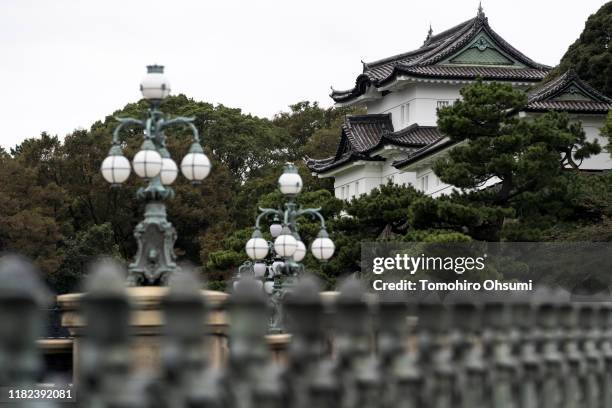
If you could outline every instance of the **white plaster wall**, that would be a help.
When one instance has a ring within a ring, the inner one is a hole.
[[[350,167],[344,171],[339,173],[334,176],[334,188],[335,196],[340,199],[352,199],[362,194],[366,194],[381,184],[381,173],[382,163],[378,164],[371,164],[357,165]]]
[[[609,152],[605,150],[608,140],[600,134],[600,130],[604,123],[605,116],[586,116],[577,118],[581,121],[588,141],[593,141],[597,140],[602,148],[602,152],[599,154],[583,161],[580,168],[586,170],[595,170],[612,169],[612,158]]]
[[[447,195],[458,189],[451,185],[442,182],[435,174],[430,166],[424,166],[416,172],[416,189],[422,191],[426,194],[435,198],[443,195]],[[481,190],[494,185],[500,182],[500,179],[494,177],[482,185],[476,188],[476,190]],[[423,176],[428,176],[428,188],[423,191],[421,180]]]
[[[460,97],[460,90],[465,85],[457,84],[418,84],[416,88],[416,121],[419,125],[426,126],[436,126],[437,120],[437,101],[449,101],[451,104]]]
[[[433,197],[437,197],[444,194],[449,194],[452,192],[453,186],[452,186],[441,181],[430,166],[426,166],[419,169],[415,174],[415,188],[420,191],[424,192],[424,193]],[[428,188],[425,190],[423,190],[421,181],[424,176],[428,176]]]
[[[410,124],[415,123],[416,112],[415,95],[415,85],[413,84],[403,89],[389,93],[381,99],[366,104],[367,109],[367,113],[371,114],[386,113],[391,113],[391,119],[393,124],[394,130],[398,130],[408,126]],[[403,124],[401,120],[401,106],[408,103],[408,116]]]
[[[405,152],[395,152],[389,155],[383,165],[381,171],[381,184],[387,184],[390,180],[393,184],[400,185],[410,185],[415,186],[416,176],[414,172],[403,172],[399,170],[391,165],[395,162],[406,158],[408,154]]]
[[[353,166],[333,176],[334,178],[334,189],[335,197],[342,199],[349,200],[364,194],[368,194],[373,190],[390,181],[397,185],[411,185],[416,187],[416,173],[412,172],[402,172],[391,165],[392,163],[405,157],[405,153],[390,155],[386,162],[371,163]]]
[[[460,97],[459,91],[465,85],[459,84],[412,83],[400,90],[394,91],[388,94],[383,98],[379,100],[370,102],[366,104],[367,112],[371,114],[384,113],[391,113],[393,125],[395,130],[400,130],[414,123],[424,126],[435,126],[437,119],[437,102],[440,100],[445,100],[453,102]],[[401,120],[401,106],[408,103],[408,117],[403,123]]]

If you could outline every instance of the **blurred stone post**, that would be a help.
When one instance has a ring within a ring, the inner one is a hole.
[[[455,292],[447,297],[445,301],[453,310],[453,317],[451,325],[452,330],[450,338],[451,350],[451,363],[453,367],[452,386],[453,399],[463,408],[469,408],[482,406],[484,399],[482,384],[485,380],[485,369],[481,351],[479,337],[482,331],[482,307],[480,294],[473,292]]]
[[[130,321],[130,305],[124,286],[125,272],[113,261],[103,261],[94,265],[85,285],[87,293],[81,300],[82,316],[86,323],[77,356],[78,368],[76,380],[79,402],[83,406],[97,406],[102,407],[117,406],[122,399],[128,398],[128,392],[126,387],[130,380],[131,370],[129,321]]]
[[[269,309],[266,297],[262,289],[261,282],[248,278],[243,278],[236,285],[228,303],[230,343],[230,353],[228,361],[227,381],[230,408],[282,407],[283,391],[280,367],[270,360],[269,350],[265,338],[268,328]]]
[[[324,317],[323,306],[319,293],[320,288],[312,278],[305,276],[286,296],[284,305],[286,326],[292,336],[288,351],[288,362],[285,375],[285,380],[290,405],[295,408],[307,408],[313,405],[308,401],[309,396],[308,390],[313,378],[314,372],[324,355],[325,349]]]
[[[0,386],[10,386],[19,389],[29,389],[40,381],[43,367],[36,341],[41,336],[43,325],[43,316],[42,309],[48,306],[51,298],[39,275],[38,270],[28,261],[18,256],[7,255],[0,258]],[[24,407],[41,406],[37,403],[25,400],[12,402],[10,406]]]
[[[156,402],[156,406],[164,408],[187,406],[191,396],[197,393],[197,389],[202,385],[198,382],[208,365],[208,350],[205,339],[205,325],[207,309],[204,299],[200,291],[201,284],[194,275],[186,271],[182,270],[174,273],[170,278],[168,291],[161,302],[164,323],[161,353],[161,372],[159,380],[153,383],[151,388],[152,398]]]
[[[492,406],[510,406],[512,401],[511,378],[514,367],[510,346],[511,309],[506,294],[498,292],[491,292],[486,294],[483,311],[483,321],[485,328],[483,339],[484,359],[488,368],[487,388]]]
[[[401,394],[397,382],[394,377],[394,370],[397,366],[398,362],[404,357],[407,351],[408,317],[407,297],[404,292],[396,291],[387,291],[382,294],[377,305],[376,323],[377,335],[377,352],[379,356],[380,370],[382,386],[381,389],[383,393],[380,399],[382,406],[391,408]]]
[[[608,298],[602,301],[601,305],[600,324],[602,328],[602,334],[600,346],[603,360],[603,371],[601,383],[602,385],[602,406],[607,407],[612,406],[612,301],[608,295]]]
[[[580,382],[582,366],[582,356],[579,350],[577,339],[578,339],[578,309],[574,303],[568,301],[560,306],[560,315],[559,326],[561,330],[561,347],[563,359],[563,373],[562,390],[563,408],[578,408],[580,405],[581,392],[580,387]]]
[[[582,406],[586,408],[594,408],[599,407],[600,391],[600,385],[598,380],[600,369],[600,353],[597,347],[597,343],[599,336],[598,325],[597,327],[599,308],[596,299],[591,297],[580,304],[579,311],[579,322],[581,326],[582,332],[581,346],[585,363],[585,368],[582,379],[583,389],[583,397]]]
[[[337,363],[337,374],[340,378],[342,397],[341,408],[353,408],[363,396],[359,394],[367,390],[358,388],[358,377],[367,373],[358,371],[369,369],[368,355],[370,351],[371,329],[371,314],[365,298],[366,294],[365,289],[360,281],[356,279],[348,279],[341,285],[340,294],[336,297],[334,327],[334,341]]]

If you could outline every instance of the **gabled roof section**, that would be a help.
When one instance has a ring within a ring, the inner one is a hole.
[[[355,152],[359,153],[363,153],[370,150],[379,143],[383,134],[393,132],[393,127],[390,114],[368,114],[360,115],[347,116],[342,127],[342,138],[346,137],[351,149]]]
[[[456,144],[448,137],[441,137],[436,141],[420,149],[415,151],[409,155],[406,159],[400,160],[393,163],[394,167],[400,170],[408,165],[416,162],[422,158],[428,156],[454,144]]]
[[[508,43],[491,28],[483,12],[480,8],[477,16],[445,31],[436,35],[429,35],[423,44],[419,49],[369,63],[363,63],[363,73],[357,77],[355,85],[352,89],[342,91],[332,90],[331,96],[337,103],[348,102],[365,93],[370,86],[378,87],[393,80],[399,75],[404,75],[424,78],[455,79],[473,79],[480,77],[486,80],[500,80],[534,82],[542,80],[551,68],[533,61]]]
[[[612,109],[612,99],[599,92],[584,81],[580,79],[575,71],[570,69],[560,76],[534,89],[529,93],[526,111],[540,112],[545,111],[559,111],[577,113],[606,113]]]
[[[405,147],[420,147],[428,145],[442,138],[442,136],[437,127],[431,126],[421,126],[414,124],[408,127],[392,133],[390,134],[383,135],[379,144],[390,144]]]
[[[442,137],[437,128],[429,126],[419,126],[415,124],[395,132],[391,120],[390,114],[371,114],[347,116],[343,125],[340,141],[335,155],[329,158],[318,160],[309,158],[305,164],[313,171],[319,173],[333,169],[356,160],[373,161],[381,161],[385,159],[371,154],[374,150],[387,145],[417,149],[436,141]]]

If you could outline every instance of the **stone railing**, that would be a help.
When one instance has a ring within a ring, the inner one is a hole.
[[[266,341],[268,305],[260,286],[255,281],[240,281],[231,297],[216,306],[200,288],[198,281],[188,273],[176,274],[156,301],[159,311],[148,316],[145,306],[135,304],[116,264],[101,263],[89,277],[84,295],[71,297],[74,307],[66,312],[78,337],[75,385],[78,407],[304,407],[329,408],[376,407],[427,407],[612,408],[612,305],[607,298],[590,296],[577,299],[560,290],[541,288],[532,292],[507,294],[458,292],[450,294],[427,293],[417,296],[402,292],[388,293],[380,297],[368,295],[358,280],[345,281],[338,294],[322,296],[315,282],[305,277],[284,301],[285,324],[292,338],[280,357],[271,358],[270,341]],[[41,368],[36,362],[37,327],[41,327],[39,308],[47,299],[28,262],[13,257],[0,260],[0,385],[27,386],[36,382]],[[147,338],[145,316],[153,326],[162,328],[147,334],[158,339],[158,363],[149,365],[149,370],[131,370],[138,357],[133,344]],[[218,365],[214,360],[214,317],[221,307],[227,315],[227,354]]]

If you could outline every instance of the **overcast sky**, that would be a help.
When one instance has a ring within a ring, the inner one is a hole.
[[[42,130],[62,136],[77,128],[88,128],[93,122],[140,98],[138,85],[148,63],[164,64],[174,93],[184,93],[198,100],[240,108],[255,115],[269,117],[300,100],[315,100],[326,106],[331,105],[330,85],[337,89],[350,88],[361,69],[360,60],[370,61],[417,48],[423,43],[430,22],[435,34],[476,15],[477,0],[392,1],[388,0],[313,0],[301,1],[175,0],[171,1],[129,0],[80,1],[76,0],[0,0],[0,46],[2,82],[0,89],[0,146],[11,147],[28,137],[37,137]],[[568,46],[580,35],[587,17],[604,4],[605,0],[560,1],[544,0],[483,0],[483,7],[492,27],[514,46],[539,63],[556,65]]]

